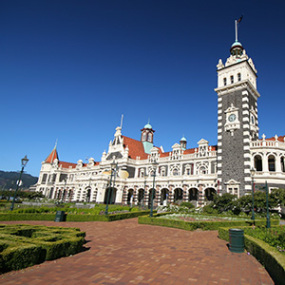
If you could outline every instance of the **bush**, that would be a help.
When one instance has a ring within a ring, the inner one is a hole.
[[[190,202],[183,202],[179,205],[182,207],[187,207],[189,209],[195,208],[195,206]]]
[[[0,272],[3,273],[12,270],[16,270],[30,266],[44,261],[74,254],[80,251],[84,242],[85,233],[76,228],[45,227],[43,226],[15,225],[0,225]]]

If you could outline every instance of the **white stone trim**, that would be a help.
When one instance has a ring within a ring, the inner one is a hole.
[[[250,190],[251,191],[252,190],[252,186],[250,185],[245,185],[245,190]]]
[[[242,103],[242,108],[245,109],[249,109],[249,104],[248,103],[244,103],[243,105]]]

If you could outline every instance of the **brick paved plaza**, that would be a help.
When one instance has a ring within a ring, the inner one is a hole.
[[[224,284],[265,285],[274,283],[264,268],[256,261],[254,257],[245,253],[239,254],[230,252],[227,247],[227,243],[217,237],[217,231],[197,231],[193,232],[176,229],[138,224],[137,219],[132,219],[114,222],[83,222],[79,223],[71,222],[56,223],[52,222],[0,222],[4,224],[39,224],[56,226],[77,227],[87,233],[85,247],[90,249],[73,256],[47,262],[16,272],[10,272],[0,276],[0,284],[25,284],[29,285],[44,284],[54,285],[61,284],[75,285],[80,284],[190,284]]]

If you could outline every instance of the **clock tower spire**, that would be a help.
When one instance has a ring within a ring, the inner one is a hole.
[[[250,163],[250,141],[258,139],[258,121],[257,100],[260,96],[257,90],[256,82],[257,72],[253,63],[252,59],[248,57],[245,50],[237,37],[237,29],[238,23],[242,20],[241,19],[235,21],[235,40],[230,49],[230,54],[224,65],[220,58],[217,66],[218,80],[216,91],[218,96],[218,139],[217,162],[217,173],[218,179],[222,192],[227,192],[238,196],[243,195],[251,190]]]

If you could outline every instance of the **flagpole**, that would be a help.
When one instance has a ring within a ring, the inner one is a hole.
[[[239,21],[235,20],[235,41],[238,42],[238,22]]]

